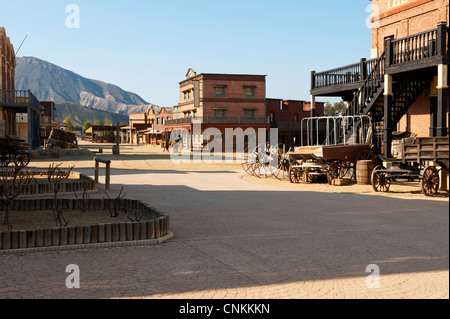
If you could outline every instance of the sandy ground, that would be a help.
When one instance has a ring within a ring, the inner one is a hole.
[[[122,146],[122,156],[113,156],[110,148],[103,145],[104,153],[100,156],[112,160],[112,186],[108,194],[112,197],[117,196],[123,185],[128,198],[144,201],[156,209],[170,216],[170,228],[175,236],[169,241],[160,245],[55,251],[6,255],[0,257],[0,298],[24,298],[43,299],[81,298],[226,299],[400,299],[408,298],[447,299],[449,294],[448,257],[449,229],[448,197],[430,199],[419,193],[417,184],[407,191],[393,185],[393,192],[380,197],[367,186],[332,187],[326,184],[300,184],[296,185],[271,179],[259,179],[246,176],[239,164],[173,164],[168,156],[156,148]],[[64,156],[55,162],[76,166],[76,170],[90,176],[94,174],[94,154],[79,156]],[[66,289],[66,265],[78,265],[81,272],[81,289]],[[367,280],[373,278],[368,271],[368,265],[375,265],[379,270],[380,288],[369,287]],[[48,159],[38,159],[31,162],[31,167],[48,167]],[[102,198],[104,187],[101,183],[95,197]],[[81,145],[82,148],[99,149],[96,145]]]
[[[351,185],[343,186],[331,186],[326,183],[321,183],[311,184],[309,183],[291,184],[286,174],[284,181],[281,174],[278,179],[273,177],[265,178],[259,178],[247,175],[242,168],[239,157],[231,163],[203,161],[199,163],[195,163],[191,161],[178,162],[174,162],[169,154],[163,150],[160,146],[151,146],[121,145],[120,150],[120,155],[113,155],[112,149],[114,144],[94,144],[80,141],[79,150],[66,155],[63,151],[61,158],[50,160],[44,157],[33,159],[28,168],[36,168],[43,169],[47,168],[52,161],[59,164],[66,168],[73,167],[75,171],[78,169],[94,169],[95,163],[93,158],[98,157],[111,161],[111,168],[115,169],[132,170],[150,170],[154,172],[180,171],[187,172],[197,172],[232,171],[241,172],[241,179],[255,184],[293,190],[313,192],[358,194],[420,199],[437,200],[449,200],[449,192],[440,192],[437,196],[430,198],[423,195],[417,182],[404,184],[392,184],[389,193],[377,193],[373,190],[371,185],[359,185],[355,183]]]

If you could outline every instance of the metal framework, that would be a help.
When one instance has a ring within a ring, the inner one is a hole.
[[[335,145],[342,144],[346,145],[353,144],[357,144],[357,140],[355,138],[351,144],[346,134],[347,128],[351,128],[353,136],[356,136],[358,132],[358,127],[361,127],[361,140],[365,142],[369,135],[369,131],[372,126],[372,120],[370,116],[364,115],[358,115],[354,116],[323,117],[316,117],[304,118],[301,123],[301,146],[312,146],[319,145],[320,137],[320,132],[322,128],[320,124],[325,122],[325,127],[326,137],[323,145]],[[306,125],[307,145],[304,145],[304,127],[306,121]]]

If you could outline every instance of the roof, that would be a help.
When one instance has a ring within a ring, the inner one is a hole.
[[[236,77],[267,77],[267,75],[248,74],[234,74],[216,73],[202,73],[189,78],[188,78],[178,83],[181,84],[194,79],[207,76],[208,77],[215,76],[217,76],[222,77],[220,76],[227,77],[231,76]]]

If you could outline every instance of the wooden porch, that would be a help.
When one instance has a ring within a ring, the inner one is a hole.
[[[449,29],[445,23],[438,23],[437,28],[403,38],[386,40],[386,49],[378,58],[370,60],[361,59],[359,63],[318,73],[313,71],[311,75],[311,94],[314,98],[318,96],[334,96],[339,97],[348,102],[348,108],[343,116],[370,116],[373,123],[382,123],[383,131],[382,145],[378,145],[374,138],[373,144],[378,152],[391,157],[392,134],[396,131],[397,125],[401,119],[424,91],[430,89],[430,136],[448,136],[448,122],[447,118],[448,100],[448,88],[449,42],[448,37]],[[350,138],[355,129],[350,123],[346,129],[346,137]]]
[[[32,150],[40,147],[40,117],[43,109],[38,100],[31,92],[30,90],[0,90],[0,108],[1,112],[0,123],[1,130],[0,134],[0,138],[6,138],[10,135],[16,135],[17,129],[16,114],[27,114],[28,136],[28,141],[30,144],[30,149]]]

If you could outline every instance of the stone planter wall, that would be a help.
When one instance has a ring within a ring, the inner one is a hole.
[[[130,212],[137,212],[145,215],[142,221],[138,222],[114,223],[112,217],[110,223],[86,226],[60,227],[16,231],[0,232],[0,252],[17,251],[22,252],[39,249],[55,247],[74,248],[87,248],[93,245],[98,245],[112,243],[126,243],[134,242],[145,243],[149,241],[157,241],[171,234],[169,229],[170,223],[170,217],[157,212],[141,201],[131,200],[124,199],[125,207]],[[16,211],[25,211],[48,210],[54,208],[54,201],[51,199],[32,199],[30,200],[18,200],[16,204]],[[108,209],[108,205],[112,204],[113,200],[107,199],[93,199],[89,200],[89,210]],[[62,199],[63,209],[76,209],[78,204],[76,199]],[[109,245],[102,245],[106,247]]]
[[[95,180],[85,175],[75,172],[70,172],[70,179],[65,181],[61,182],[58,187],[58,194],[60,195],[73,194],[74,192],[81,193],[86,189],[88,193],[92,193],[97,191]],[[54,189],[55,185],[46,181],[41,181],[38,183],[33,182],[28,185],[24,185],[22,195],[19,197],[26,197],[47,196],[54,193]],[[32,174],[37,177],[42,177],[47,178],[49,172],[45,171],[26,171],[27,174]]]

